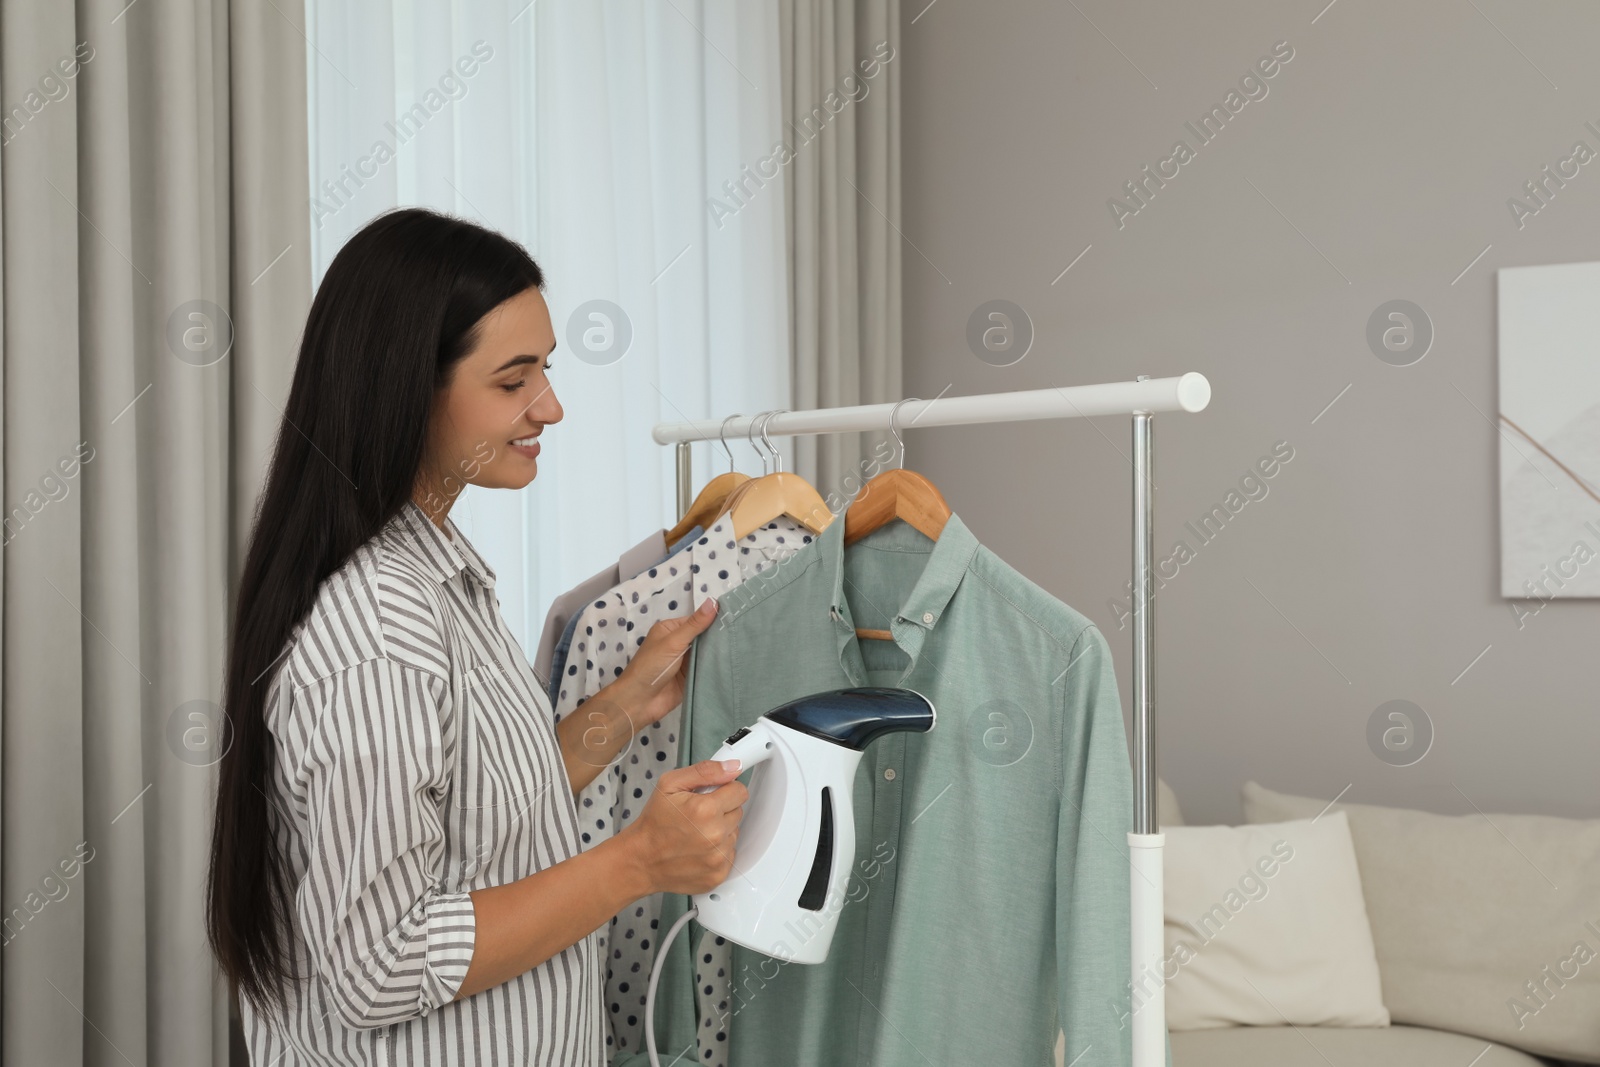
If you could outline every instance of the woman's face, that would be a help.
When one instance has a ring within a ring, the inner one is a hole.
[[[545,373],[556,342],[546,302],[537,288],[531,288],[497,306],[483,318],[479,345],[456,364],[450,383],[437,395],[431,417],[421,496],[437,498],[419,501],[432,515],[446,509],[468,483],[487,488],[525,488],[537,474],[538,437],[547,425],[561,420],[563,413]]]

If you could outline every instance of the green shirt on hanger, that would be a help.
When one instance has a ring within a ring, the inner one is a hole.
[[[726,595],[715,624],[694,644],[684,705],[679,766],[710,757],[727,736],[780,703],[815,692],[853,686],[904,686],[931,699],[937,726],[926,734],[889,733],[866,748],[854,784],[856,859],[828,959],[817,966],[782,962],[733,944],[712,950],[732,962],[705,958],[712,940],[692,921],[671,947],[657,990],[656,1025],[663,1062],[694,1063],[718,1034],[730,1067],[766,1067],[779,1064],[890,1067],[962,1064],[1049,1066],[1059,1027],[1066,1035],[1065,1062],[1076,1067],[1126,1067],[1131,1055],[1128,832],[1132,827],[1132,784],[1126,737],[1109,647],[1097,627],[986,550],[954,514],[937,541],[894,521],[845,549],[842,516],[801,552]],[[686,910],[687,897],[667,896],[657,938]],[[856,627],[890,630],[894,640],[857,639]],[[641,1055],[617,1060],[627,1067],[648,1063]],[[708,1023],[697,1036],[697,1009]]]

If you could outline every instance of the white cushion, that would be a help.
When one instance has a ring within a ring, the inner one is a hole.
[[[1313,819],[1243,826],[1165,827],[1165,977],[1167,1023],[1172,1031],[1243,1025],[1274,1026],[1387,1026],[1391,1020],[1383,1002],[1378,967],[1347,816],[1341,810]]]
[[[1395,1022],[1454,1031],[1508,1044],[1541,1056],[1600,1064],[1600,820],[1475,812],[1453,816],[1342,801],[1329,810],[1348,813],[1387,1003]],[[1279,794],[1250,781],[1243,790],[1245,820],[1270,824],[1313,815],[1329,806],[1325,799]]]

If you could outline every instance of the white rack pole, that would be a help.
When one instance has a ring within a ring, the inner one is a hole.
[[[1134,825],[1128,836],[1130,870],[1131,998],[1133,1067],[1165,1067],[1164,955],[1164,838],[1158,827],[1153,563],[1153,415],[1136,411],[1132,420],[1133,472],[1133,581],[1132,585],[1133,651],[1132,676]]]
[[[1179,376],[1160,379],[905,401],[894,420],[900,429],[1108,415],[1127,415],[1134,412],[1201,411],[1210,402],[1210,385],[1202,373],[1190,372]],[[781,413],[765,418],[759,415],[656,424],[651,435],[658,444],[720,439],[733,440],[750,436],[753,430],[772,436],[784,436],[888,429],[895,402]]]
[[[678,515],[688,512],[692,494],[690,442],[750,435],[758,426],[765,435],[788,436],[891,428],[891,417],[900,428],[960,425],[1118,414],[1133,415],[1133,710],[1134,830],[1128,834],[1130,869],[1132,1067],[1165,1067],[1166,1037],[1162,959],[1164,953],[1163,838],[1158,827],[1155,686],[1153,496],[1153,414],[1163,411],[1199,412],[1208,405],[1211,393],[1208,380],[1197,372],[1172,377],[1093,385],[921,400],[711,420],[656,424],[651,435],[658,444],[676,443]]]

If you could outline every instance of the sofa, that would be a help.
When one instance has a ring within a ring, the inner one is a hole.
[[[1326,811],[1346,811],[1390,1026],[1243,1026],[1170,1032],[1173,1067],[1499,1067],[1600,1063],[1600,873],[1600,821],[1494,814],[1447,816],[1418,811],[1292,796],[1249,782],[1242,788],[1245,824],[1311,819]],[[1158,800],[1158,819],[1164,828],[1184,825],[1176,798],[1163,781]]]

